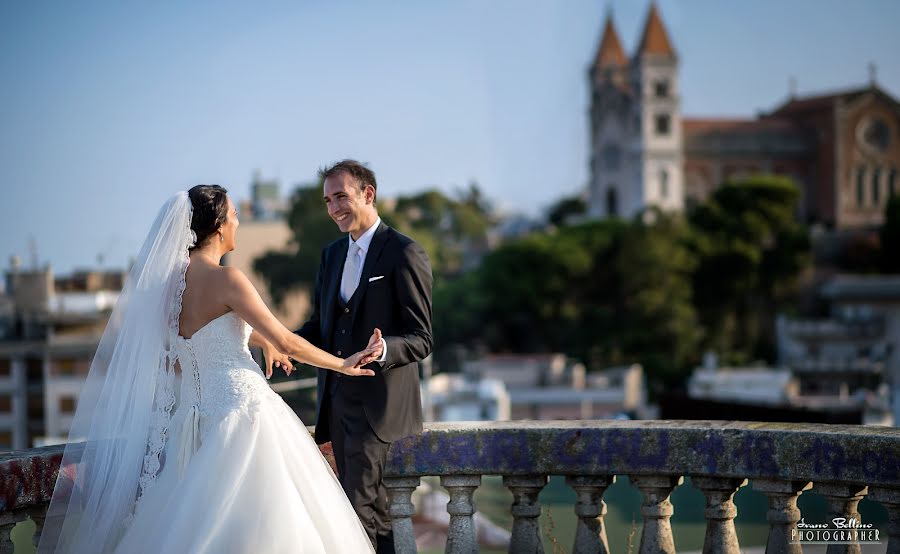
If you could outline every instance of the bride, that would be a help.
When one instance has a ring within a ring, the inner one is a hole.
[[[289,358],[359,378],[375,374],[361,367],[373,360],[374,346],[381,341],[377,328],[367,349],[343,359],[328,354],[288,330],[271,314],[245,275],[235,268],[219,266],[221,256],[234,249],[238,215],[222,186],[200,185],[172,197],[161,209],[133,267],[99,345],[78,404],[39,545],[39,552],[203,553],[372,552],[372,546],[342,488],[301,421],[267,384],[273,365],[291,371]],[[266,358],[266,376],[250,355],[247,343],[263,347]],[[181,373],[181,390],[176,409],[175,374]]]

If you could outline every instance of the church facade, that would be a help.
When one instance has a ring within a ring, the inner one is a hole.
[[[726,180],[758,173],[773,173],[791,177],[801,190],[798,218],[834,229],[867,229],[881,224],[888,196],[900,193],[900,102],[875,84],[835,93],[790,98],[770,112],[753,118],[682,117],[679,82],[678,56],[655,3],[650,8],[635,54],[626,56],[611,16],[607,16],[595,59],[589,70],[591,155],[588,194],[589,214],[594,217],[631,217],[652,206],[677,212],[703,201]]]

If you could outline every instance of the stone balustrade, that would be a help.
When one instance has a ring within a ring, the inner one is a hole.
[[[733,494],[746,485],[768,496],[770,528],[766,553],[802,553],[801,545],[791,542],[791,532],[802,517],[796,501],[804,491],[813,490],[825,498],[834,517],[858,517],[857,503],[865,497],[883,504],[888,513],[887,552],[900,554],[900,429],[852,426],[704,421],[544,421],[540,422],[486,422],[428,425],[424,434],[398,441],[391,447],[385,481],[391,496],[390,509],[398,553],[416,552],[412,521],[415,509],[410,499],[422,476],[438,476],[451,497],[446,509],[451,517],[446,552],[464,553],[477,552],[473,496],[484,475],[500,475],[512,494],[511,514],[513,518],[510,552],[543,553],[538,518],[542,511],[537,497],[551,475],[561,475],[576,494],[575,514],[578,519],[572,550],[579,553],[609,553],[603,518],[607,511],[602,495],[618,476],[626,476],[642,495],[640,553],[676,552],[670,520],[674,510],[669,497],[687,475],[705,498],[706,533],[703,553],[738,553]],[[9,531],[16,522],[31,517],[40,529],[61,458],[60,446],[0,455],[0,553],[11,552]],[[830,544],[827,553],[860,552],[857,544]]]

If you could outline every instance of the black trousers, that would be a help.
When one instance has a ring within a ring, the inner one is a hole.
[[[395,552],[388,509],[387,491],[383,483],[384,469],[390,444],[380,440],[370,426],[364,412],[361,395],[339,385],[327,398],[328,420],[340,483],[376,549],[379,554]]]

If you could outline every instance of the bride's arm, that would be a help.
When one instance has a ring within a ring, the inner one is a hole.
[[[225,278],[224,295],[225,303],[278,350],[303,363],[351,375],[374,375],[374,371],[356,367],[374,360],[369,348],[346,359],[339,358],[314,346],[305,339],[291,332],[278,321],[267,307],[247,277],[239,269],[232,267],[223,268]]]

